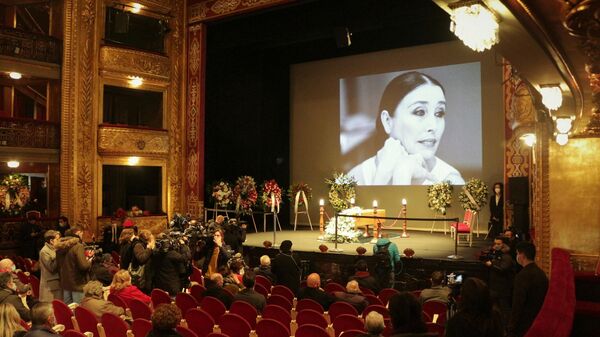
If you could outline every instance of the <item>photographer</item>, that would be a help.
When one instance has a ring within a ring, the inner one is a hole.
[[[483,256],[484,263],[489,269],[489,287],[492,300],[497,303],[505,324],[511,309],[511,301],[514,278],[514,262],[509,252],[511,250],[506,243],[506,238],[499,236],[494,239],[494,244],[491,251],[487,255]]]
[[[130,250],[131,252],[131,261],[128,270],[131,273],[132,283],[143,291],[151,291],[152,287],[151,283],[152,279],[152,272],[151,268],[146,268],[147,261],[150,261],[156,243],[154,235],[148,230],[140,230],[138,238],[134,237],[132,241]]]
[[[152,255],[151,264],[154,273],[152,281],[154,287],[166,291],[173,297],[184,288],[183,280],[186,274],[186,264],[189,260],[187,256],[181,252],[186,248],[184,240],[176,234],[171,233],[170,235],[163,233],[157,236],[156,247]]]
[[[55,245],[56,249],[56,254],[61,286],[63,290],[63,299],[66,304],[74,303],[79,303],[83,297],[83,287],[89,280],[88,272],[92,265],[91,261],[93,252],[90,257],[86,257],[84,246],[82,242],[83,230],[78,226],[73,226],[71,229],[66,231],[65,236]]]
[[[203,266],[203,270],[206,275],[211,275],[218,272],[220,266],[226,266],[230,256],[229,255],[223,240],[223,233],[221,229],[216,229],[212,237],[212,242],[209,238],[203,248],[201,255],[205,256]]]
[[[234,253],[242,253],[242,245],[246,238],[246,223],[240,223],[235,219],[231,219],[223,226],[224,230],[224,240],[227,246],[229,246]]]

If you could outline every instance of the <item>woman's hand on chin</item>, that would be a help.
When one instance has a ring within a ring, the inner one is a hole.
[[[421,154],[413,154],[411,155],[407,155],[397,164],[393,174],[393,178],[392,181],[394,185],[410,185],[414,182],[416,184],[422,184],[426,180],[435,181],[436,179],[428,170],[426,162]]]
[[[383,147],[378,151],[375,159],[376,165],[376,170],[373,185],[387,185],[391,183],[393,175],[399,163],[403,161],[408,154],[399,140],[390,137],[385,142]]]

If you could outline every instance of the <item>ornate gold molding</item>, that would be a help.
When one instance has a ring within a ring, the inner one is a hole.
[[[127,76],[137,76],[149,78],[154,78],[160,80],[168,80],[170,77],[170,63],[167,57],[149,53],[133,50],[124,49],[110,46],[103,46],[100,50],[100,68],[104,70],[118,73]]]
[[[163,232],[167,229],[167,224],[168,220],[166,215],[152,215],[148,216],[130,217],[134,224],[140,230],[146,229],[151,231],[155,235],[159,234]],[[110,225],[111,217],[98,217],[97,220],[98,228],[96,232],[96,237],[100,237],[102,230],[105,226]]]
[[[532,211],[532,226],[535,232],[534,241],[538,252],[536,256],[536,261],[540,267],[548,273],[550,272],[551,264],[551,249],[550,245],[551,235],[550,206],[549,167],[549,150],[551,139],[550,132],[546,123],[537,123],[535,129],[537,137],[537,141],[535,145],[534,158],[532,168],[532,191],[533,199],[531,207]]]
[[[277,5],[294,2],[296,0],[206,0],[190,6],[188,17],[188,23],[195,23],[230,15],[243,13]]]
[[[167,156],[169,149],[169,140],[167,131],[155,130],[149,130],[130,128],[105,126],[105,125],[98,127],[98,152],[103,155],[130,155],[153,156]]]

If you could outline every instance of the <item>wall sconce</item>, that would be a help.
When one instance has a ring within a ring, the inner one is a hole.
[[[489,49],[494,45],[499,42],[498,32],[499,28],[498,19],[494,13],[489,9],[485,5],[482,0],[461,0],[448,5],[451,11],[451,23],[450,30],[467,46],[473,50],[479,52]]]
[[[131,7],[131,9],[130,11],[135,14],[139,13],[142,8],[142,5],[138,3],[133,3]]]
[[[142,85],[143,83],[143,78],[136,76],[130,76],[127,78],[129,78],[128,82],[131,87],[138,87]]]
[[[18,72],[9,72],[9,74],[8,74],[11,79],[13,79],[17,80],[22,78],[22,74]]]
[[[569,133],[557,133],[555,139],[558,145],[563,146],[567,144],[569,139],[568,134]]]
[[[547,85],[541,85],[539,91],[542,96],[542,102],[548,110],[558,110],[562,104],[562,90],[558,84],[551,84]]]
[[[555,120],[556,128],[559,133],[566,134],[570,131],[572,127],[573,121],[575,119],[574,115],[569,117],[553,117],[554,122]]]
[[[140,158],[141,157],[134,156],[130,156],[132,157],[128,157],[127,161],[129,166],[135,166],[139,164]]]
[[[533,133],[525,133],[527,134],[523,134],[520,138],[527,146],[532,147],[536,142],[536,135]]]
[[[12,160],[7,162],[7,166],[10,168],[18,168],[20,166],[20,162],[15,160]]]

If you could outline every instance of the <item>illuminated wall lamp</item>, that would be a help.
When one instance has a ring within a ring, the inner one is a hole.
[[[527,134],[523,134],[520,138],[527,146],[532,147],[536,142],[536,135],[533,133],[525,133]]]
[[[542,96],[542,102],[548,110],[558,110],[562,104],[562,91],[559,85],[555,84],[550,85],[540,85],[540,93]]]
[[[142,85],[143,83],[143,78],[136,76],[129,76],[129,78],[128,82],[130,86],[134,87],[138,87]]]
[[[563,146],[567,144],[569,139],[569,137],[567,133],[557,133],[555,139],[557,144],[561,146]]]
[[[451,11],[451,23],[450,30],[467,46],[475,51],[480,52],[489,49],[499,41],[498,31],[499,31],[498,17],[489,9],[485,5],[482,0],[461,0],[448,5]]]
[[[142,8],[142,5],[138,3],[133,3],[131,7],[131,12],[136,14],[139,13]]]
[[[129,166],[135,166],[139,164],[140,158],[141,157],[134,156],[130,156],[132,157],[128,157],[127,161]]]
[[[571,129],[572,128],[573,120],[575,119],[574,115],[569,117],[552,117],[555,122],[557,131],[560,133],[564,134],[568,133]]]
[[[17,80],[22,78],[22,74],[18,72],[9,72],[9,76],[12,80],[13,79]]]
[[[15,160],[12,160],[7,162],[7,166],[10,168],[18,168],[20,166],[20,162]]]

